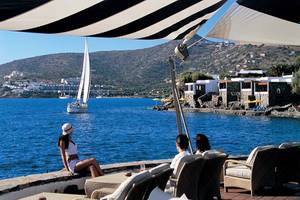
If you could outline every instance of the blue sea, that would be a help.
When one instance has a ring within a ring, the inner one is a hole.
[[[65,105],[72,100],[52,99],[0,99],[0,179],[59,170],[63,168],[57,144],[57,140],[61,133],[61,125],[66,122],[72,123],[74,128],[73,140],[78,144],[79,155],[81,159],[94,157],[102,164],[154,159],[164,159],[173,157],[176,153],[175,140],[177,133],[175,112],[158,112],[151,109],[157,102],[150,99],[116,98],[104,98],[100,99],[90,99],[89,104],[89,112],[84,114],[67,114]],[[256,145],[277,144],[289,141],[300,141],[300,119],[234,116],[205,113],[186,113],[187,124],[191,137],[194,138],[196,133],[204,133],[209,137],[212,147],[216,149],[222,149],[229,154],[248,154]]]

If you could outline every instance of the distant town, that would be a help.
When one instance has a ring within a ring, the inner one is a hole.
[[[22,72],[17,71],[13,71],[8,75],[3,76],[3,82],[0,86],[0,97],[5,98],[12,97],[21,98],[38,97],[53,98],[76,97],[80,81],[80,77],[61,79],[60,82],[48,81],[50,80],[42,81],[34,81],[26,77]],[[134,92],[115,86],[111,85],[105,85],[95,84],[91,85],[90,92],[90,97],[94,98],[103,97],[129,96],[158,96],[162,93],[158,90],[151,90],[147,95]]]

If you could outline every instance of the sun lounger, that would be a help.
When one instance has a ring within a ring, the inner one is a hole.
[[[220,198],[220,176],[222,169],[223,164],[226,158],[226,154],[216,151],[209,151],[201,155],[197,155],[187,156],[180,160],[177,171],[175,171],[170,180],[170,184],[174,187],[173,196],[180,197],[185,194],[188,199],[196,200],[203,199],[212,199],[215,197]]]
[[[150,175],[149,171],[142,171],[142,172],[135,174],[129,177],[111,194],[101,198],[101,200],[124,200],[133,186],[134,185],[151,178],[151,173]]]
[[[146,200],[148,199],[150,194],[155,187],[159,187],[164,189],[165,186],[172,172],[172,170],[169,165],[170,164],[162,164],[149,170],[151,177],[145,179],[133,184],[132,188],[129,191],[125,199],[128,200]]]
[[[243,188],[251,191],[251,195],[255,195],[261,191],[266,187],[275,187],[276,183],[276,170],[278,158],[278,153],[279,149],[273,146],[268,146],[258,147],[253,150],[246,161],[226,160],[224,166],[224,188],[227,193],[229,187],[234,187]]]
[[[187,194],[186,195],[188,199],[192,199],[195,195],[194,193],[197,182],[197,179],[195,173],[199,171],[201,166],[202,161],[200,160],[195,161],[195,156],[191,155],[181,158],[178,165],[174,170],[173,174],[170,179],[170,185],[171,187],[169,191],[172,192],[173,197],[179,197],[183,194]],[[199,169],[196,168],[198,167]]]
[[[147,200],[151,191],[150,188],[149,190],[151,184],[154,182],[154,178],[153,177],[149,177],[136,183],[134,183],[126,196],[125,200]]]
[[[293,182],[297,182],[300,186],[300,143],[298,142],[294,142],[292,143],[284,143],[279,146],[279,158],[277,170],[276,172],[277,176],[276,175],[278,186],[280,186],[285,183]]]
[[[220,175],[223,168],[223,165],[226,159],[227,155],[224,153],[217,151],[211,150],[213,151],[208,151],[204,152],[203,157],[204,161],[204,165],[198,178],[197,191],[197,197],[199,200],[206,199],[221,199],[220,188]]]
[[[126,200],[146,200],[150,197],[149,196],[153,189],[157,187],[161,189],[164,189],[169,178],[173,170],[171,169],[169,164],[162,164],[149,170],[151,177],[134,184],[128,193],[127,197],[126,195]]]
[[[158,166],[146,171],[143,171],[130,177],[119,186],[113,193],[102,198],[100,199],[103,200],[147,200],[151,192],[155,187],[160,187],[158,188],[164,189],[165,186],[168,179],[172,172],[170,168],[169,164],[162,164]]]
[[[174,173],[171,177],[170,180],[171,190],[170,190],[173,194],[174,197],[181,197],[184,193],[188,199],[197,199],[197,188],[198,178],[203,166],[204,160],[203,160],[201,155],[189,155],[191,156],[186,156],[182,158],[179,162],[178,166],[175,170],[174,168]]]
[[[170,168],[170,164],[164,163],[166,164],[162,164],[149,170],[150,173],[153,178],[153,182],[151,183],[149,188],[147,192],[146,191],[146,196],[150,196],[149,195],[153,189],[157,187],[161,190],[164,191],[164,190],[169,179],[173,171],[174,170]]]
[[[114,191],[118,188],[121,183],[128,179],[128,176],[126,176],[126,172],[119,172],[121,173],[117,173],[109,174],[104,176],[100,176],[95,178],[87,179],[84,186],[86,195],[90,198],[92,195],[93,193],[93,197],[102,197],[106,195],[108,190],[111,189]],[[99,191],[98,192],[98,194],[96,194],[95,190]],[[103,188],[105,188],[106,189],[104,193]],[[100,193],[99,189],[102,189]]]

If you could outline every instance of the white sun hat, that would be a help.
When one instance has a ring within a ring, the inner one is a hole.
[[[64,125],[63,123],[62,130],[62,135],[67,135],[72,133],[73,131],[72,125],[69,123],[65,123]]]

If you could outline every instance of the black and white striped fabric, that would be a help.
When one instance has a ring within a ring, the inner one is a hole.
[[[198,26],[204,23],[224,4],[226,0],[74,0],[70,1],[64,0],[0,0],[0,29],[7,30],[30,32],[85,36],[104,37],[113,37],[139,39],[156,39],[160,38],[171,39],[181,39],[189,32]]]
[[[213,29],[208,33],[208,37],[219,38],[237,41],[241,43],[264,43],[271,44],[294,45],[300,46],[300,0],[237,0],[219,21]]]
[[[241,5],[260,12],[285,20],[296,23],[300,23],[300,1],[298,0],[246,0],[238,0],[237,2]]]

